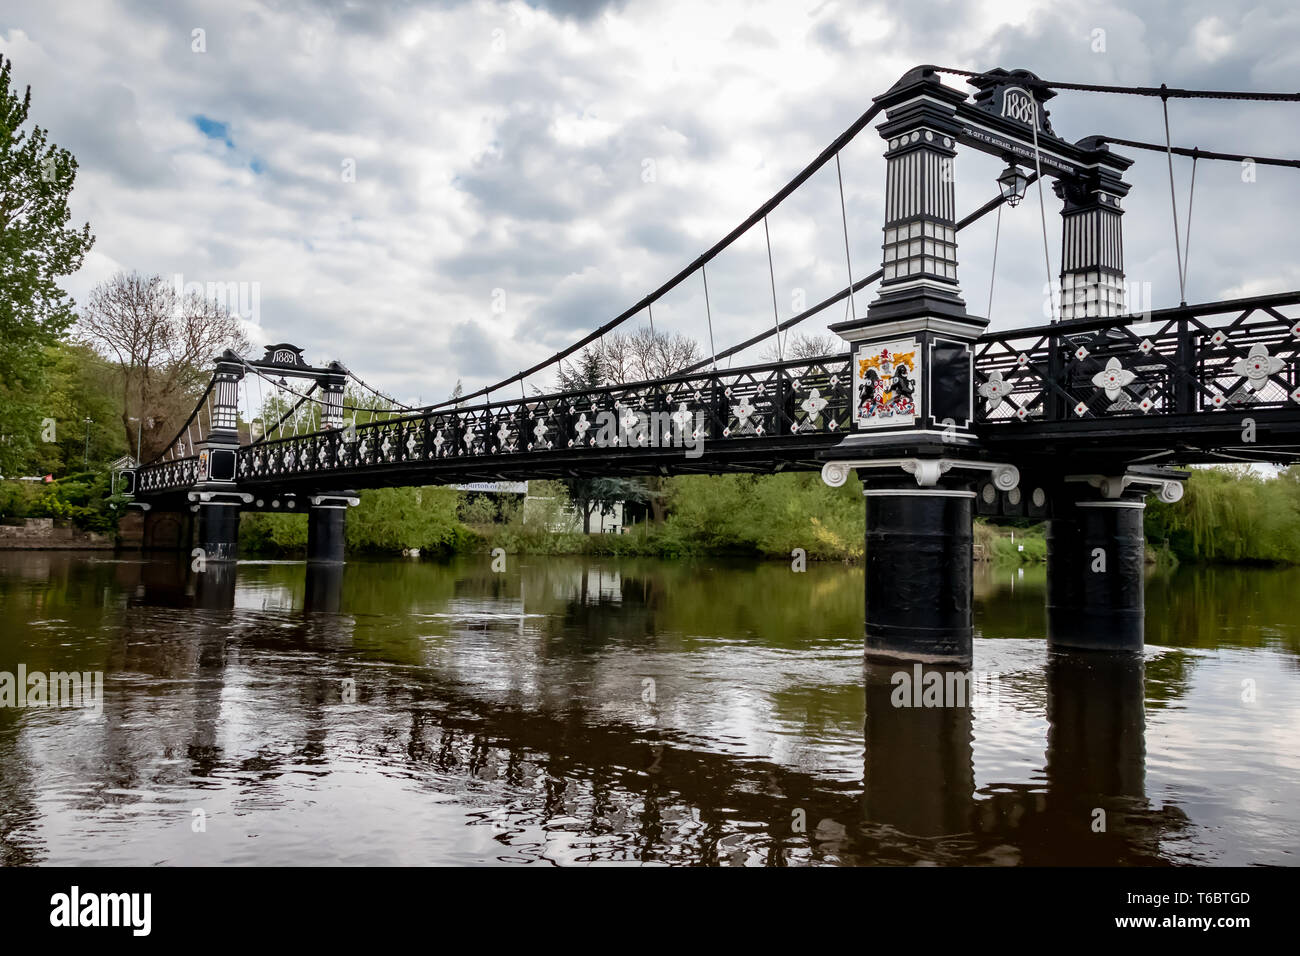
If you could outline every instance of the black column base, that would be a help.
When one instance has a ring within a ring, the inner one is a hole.
[[[239,500],[215,499],[198,503],[198,530],[197,543],[204,553],[204,558],[207,563],[236,561],[238,556],[238,537],[241,509]]]
[[[1145,548],[1142,500],[1125,498],[1114,500],[1080,500],[1062,505],[1048,522],[1047,611],[1049,644],[1062,648],[1113,651],[1141,651],[1144,641],[1144,578]]]
[[[971,832],[974,827],[973,709],[970,700],[945,699],[937,706],[924,706],[919,689],[936,674],[941,686],[952,686],[952,678],[965,679],[970,675],[962,668],[949,664],[890,664],[868,662],[864,668],[865,693],[863,803],[864,820],[874,824],[885,824],[908,835],[934,837]]]
[[[341,608],[341,593],[344,570],[343,562],[309,561],[306,570],[306,583],[304,603],[304,610],[311,612],[338,612]]]
[[[212,610],[231,609],[234,605],[234,599],[237,569],[233,560],[209,562],[195,577],[195,588],[194,607]]]
[[[345,534],[346,512],[350,502],[347,497],[330,495],[312,496],[308,522],[307,558],[309,563],[321,563],[342,564],[345,559]]]
[[[870,486],[866,489],[865,622],[866,655],[873,658],[965,662],[971,659],[973,631],[973,535],[972,526],[974,493],[959,483],[950,487],[920,488],[914,484],[889,487]]]

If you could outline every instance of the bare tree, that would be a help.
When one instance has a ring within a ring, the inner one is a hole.
[[[120,372],[124,411],[121,419],[130,448],[136,447],[137,423],[130,419],[140,419],[140,458],[146,462],[159,453],[184,423],[208,380],[214,359],[227,349],[240,353],[249,350],[249,343],[238,318],[231,315],[227,308],[194,292],[184,296],[158,275],[120,272],[93,289],[87,306],[82,310],[77,329],[80,337],[116,363]]]
[[[838,336],[830,333],[818,334],[809,334],[797,333],[792,337],[788,337],[783,340],[783,349],[779,352],[775,343],[767,345],[760,354],[765,362],[775,362],[779,360],[807,360],[839,355],[847,350],[847,343]]]
[[[559,364],[557,386],[562,391],[579,391],[599,387],[607,383],[621,385],[662,378],[678,372],[702,359],[700,346],[692,339],[680,333],[667,334],[641,327],[634,331],[612,333],[580,351],[575,362]],[[643,502],[649,506],[652,520],[658,523],[665,518],[669,484],[661,475],[635,479],[566,479],[565,484],[571,499],[583,513],[585,532],[594,506],[606,507],[613,499]]]
[[[627,384],[670,376],[702,359],[701,348],[696,341],[680,333],[667,334],[641,327],[634,331],[611,333],[586,348],[579,354],[577,362],[566,367],[561,363],[559,374],[559,385],[562,390],[572,390],[609,384]]]

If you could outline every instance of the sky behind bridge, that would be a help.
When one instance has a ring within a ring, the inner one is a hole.
[[[1289,3],[921,2],[898,3],[488,2],[171,2],[0,2],[0,51],[13,59],[15,82],[33,87],[33,118],[80,161],[72,213],[99,237],[82,270],[65,284],[79,302],[119,268],[241,288],[255,343],[294,342],[316,363],[336,358],[405,401],[441,401],[460,377],[469,390],[530,365],[622,311],[710,246],[782,186],[906,70],[921,62],[971,69],[1028,68],[1051,80],[1288,92],[1300,74],[1300,9]],[[1186,297],[1190,302],[1300,288],[1300,249],[1292,211],[1300,206],[1300,172],[1259,166],[1251,183],[1234,163],[1200,163],[1197,174]],[[847,275],[835,166],[831,163],[770,217],[780,318],[843,288]],[[1165,157],[1117,148],[1136,159],[1124,227],[1129,279],[1153,308],[1179,302]],[[1300,105],[1173,100],[1169,113],[1174,144],[1250,154],[1300,157]],[[1043,246],[1036,191],[1003,217],[992,316],[994,329],[1046,321]],[[718,350],[771,325],[774,313],[761,225],[709,267],[709,295]],[[883,142],[869,127],[842,154],[853,276],[878,267],[884,179]],[[1156,142],[1164,136],[1157,99],[1063,92],[1048,104],[1055,130],[1067,140],[1098,133]],[[970,312],[987,312],[994,226],[991,216],[961,234],[959,278]],[[655,308],[656,327],[688,333],[709,348],[702,285],[696,276]],[[959,212],[968,212],[996,194],[997,160],[966,149],[956,164]],[[1046,187],[1051,268],[1059,270],[1059,203]],[[1191,160],[1175,161],[1180,221],[1185,226]],[[842,306],[804,324],[811,333],[846,317]]]

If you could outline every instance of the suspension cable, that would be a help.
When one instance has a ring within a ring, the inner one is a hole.
[[[601,335],[639,313],[650,302],[656,301],[694,274],[697,269],[711,261],[762,219],[819,170],[872,121],[882,108],[874,103],[812,161],[766,202],[725,236],[662,285],[616,317],[564,349],[557,352],[526,370],[494,384],[492,388],[496,390],[511,383],[521,375],[530,375],[553,365],[589,344]],[[464,399],[476,398],[487,393],[486,387],[464,396]],[[447,400],[424,407],[435,409],[451,403]]]
[[[849,286],[849,311],[852,319],[856,319],[856,310],[852,292],[853,276],[850,257],[849,240],[847,229],[847,220],[839,152],[835,156],[841,208]]]
[[[773,209],[833,157],[874,119],[881,107],[874,103],[816,158],[758,209],[712,247],[643,299],[593,332],[528,369],[495,384],[493,390],[553,365],[587,345],[602,333],[616,327],[639,312],[641,308],[660,298],[690,276],[696,268],[709,262]],[[1039,80],[1041,86],[1056,89],[1167,97],[1300,102],[1300,93],[1282,93],[1192,90],[1172,88],[1124,87]],[[933,66],[927,66],[934,72],[975,78],[987,75],[983,72]],[[461,397],[462,401],[488,394],[486,388]],[[450,399],[424,407],[434,409],[453,403]]]
[[[713,368],[716,370],[717,364],[717,355],[714,340],[713,329],[711,319],[711,311],[708,292],[706,267],[702,265],[700,270],[703,280],[710,346],[712,357]]]
[[[1045,205],[1043,196],[1040,154],[1038,139],[1038,126],[1040,122],[1039,112],[1041,108],[1035,99],[1032,126],[1036,177],[1039,202],[1047,280],[1047,290],[1049,309],[1054,323],[1056,319],[1056,309],[1053,299],[1053,283],[1045,214]]]
[[[204,393],[199,399],[189,417],[168,444],[154,456],[148,464],[152,464],[162,461],[171,460],[168,456],[174,457],[176,446],[202,408],[203,404],[211,393],[216,381],[215,377],[210,379]]]
[[[1182,280],[1184,291],[1189,267],[1188,262],[1190,255],[1190,239],[1192,215],[1197,166],[1197,160],[1194,156],[1192,167],[1191,179],[1189,191],[1189,203],[1187,217],[1185,242],[1183,248],[1183,265]],[[1185,300],[1185,290],[1183,296]]]
[[[1191,90],[1162,87],[1129,87],[1040,80],[1037,85],[1053,89],[1173,98],[1189,98],[1300,102],[1300,93],[1272,93],[1268,92]],[[985,72],[933,66],[927,66],[935,72],[975,78],[989,75]]]
[[[1162,105],[1166,143],[1166,151],[1168,166],[1173,226],[1176,254],[1176,262],[1178,271],[1180,288],[1180,301],[1182,305],[1186,305],[1184,276],[1178,222],[1174,178],[1172,160],[1172,151],[1168,113],[1167,97],[1162,97]]]
[[[1252,156],[1203,150],[1196,148],[1173,147],[1113,137],[1105,136],[1100,138],[1103,142],[1135,148],[1160,152],[1171,152],[1178,155],[1211,160],[1219,160],[1239,162],[1249,161],[1255,164],[1294,168],[1300,168],[1300,160]]]
[[[783,333],[800,323],[848,297],[850,290],[846,288],[830,296],[822,301],[782,322],[774,329],[767,329],[723,351],[719,356],[727,356],[739,353],[763,341],[773,335]],[[956,223],[955,230],[959,232],[1001,206],[1007,200],[999,194]],[[876,271],[854,283],[852,291],[857,292],[882,278],[883,268]],[[681,370],[676,374],[688,374],[699,370],[709,363],[707,359]],[[1033,184],[1038,174],[1032,171],[1026,176],[1026,186]]]
[[[406,405],[398,401],[391,396],[371,386],[363,380],[351,370],[347,369],[346,374],[363,388],[390,403],[389,405],[409,411],[416,411],[414,407]]]
[[[779,332],[780,320],[775,288],[773,260],[767,216],[763,220],[767,249],[774,315],[774,325],[777,330],[776,336],[777,342],[778,360],[783,361],[783,347]],[[850,285],[852,280],[850,275]]]
[[[995,239],[993,252],[988,301],[988,305],[986,313],[986,317],[991,320],[992,316],[992,305],[996,272],[997,258],[1000,234],[1001,205],[998,206],[995,230]]]

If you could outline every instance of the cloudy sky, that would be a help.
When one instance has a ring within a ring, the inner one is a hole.
[[[66,283],[77,300],[120,268],[244,287],[246,308],[256,299],[255,342],[296,342],[313,362],[335,358],[405,400],[442,400],[459,377],[472,389],[531,364],[623,310],[721,237],[789,179],[912,65],[1026,68],[1055,81],[1294,91],[1300,71],[1300,9],[1288,2],[1037,2],[775,3],[558,0],[437,2],[268,0],[0,2],[0,50],[13,60],[15,81],[33,87],[33,117],[81,163],[72,211],[99,237],[82,271]],[[1300,250],[1291,212],[1300,204],[1300,172],[1260,167],[1252,184],[1235,164],[1201,164],[1197,174],[1187,300],[1300,288]],[[819,173],[770,218],[781,318],[844,287],[846,270],[834,165]],[[1170,109],[1174,144],[1250,154],[1300,156],[1300,105],[1175,100]],[[1167,166],[1161,155],[1136,151],[1125,225],[1129,280],[1145,283],[1155,307],[1178,303]],[[709,292],[718,349],[772,323],[771,296],[761,227],[709,268]],[[992,317],[996,328],[1042,320],[1045,271],[1036,196],[1004,216]],[[855,277],[878,266],[884,168],[880,136],[868,129],[841,155]],[[1053,125],[1068,140],[1099,133],[1151,141],[1163,137],[1159,100],[1066,92],[1050,103]],[[962,234],[960,279],[971,312],[987,309],[994,221],[991,216]],[[688,281],[655,310],[656,325],[708,340],[702,288]],[[957,161],[959,211],[969,211],[996,193],[997,161],[969,151]],[[1059,268],[1059,206],[1047,191],[1052,269]],[[1185,217],[1190,159],[1175,163],[1180,217]]]

